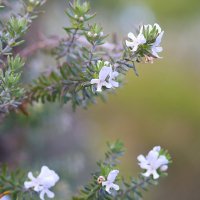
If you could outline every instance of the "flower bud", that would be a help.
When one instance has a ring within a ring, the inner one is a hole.
[[[100,37],[103,37],[104,33],[102,32],[100,32],[99,36],[100,34]]]
[[[105,177],[103,176],[99,176],[97,180],[98,185],[99,184],[102,184],[103,181],[105,181]]]
[[[89,37],[92,37],[93,34],[89,31],[87,34]]]
[[[79,19],[79,21],[84,21],[84,17],[82,15]]]

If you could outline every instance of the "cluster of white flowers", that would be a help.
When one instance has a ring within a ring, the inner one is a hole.
[[[139,162],[139,166],[143,169],[147,170],[145,171],[147,172],[143,173],[143,176],[148,177],[152,175],[154,179],[158,179],[159,177],[158,169],[161,172],[163,172],[167,170],[168,168],[169,161],[165,155],[160,155],[161,148],[160,146],[156,146],[150,151],[146,157],[143,155],[139,155],[137,158]]]
[[[40,193],[40,199],[43,200],[44,200],[45,193],[49,198],[54,198],[54,196],[55,196],[53,192],[49,190],[51,187],[55,186],[55,184],[59,181],[59,177],[54,171],[49,169],[48,167],[44,166],[41,169],[41,171],[38,177],[34,177],[32,173],[33,172],[29,172],[28,174],[28,178],[31,180],[24,183],[25,188],[28,189],[32,188],[34,191]]]
[[[45,166],[43,166],[39,175],[36,177],[33,176],[32,172],[28,172],[28,178],[31,180],[24,183],[25,189],[32,189],[36,192],[40,193],[40,200],[44,200],[45,193],[49,198],[54,198],[54,195],[55,196],[53,192],[48,189],[52,188],[58,182],[59,178],[59,176],[52,170]],[[168,168],[169,161],[166,156],[161,153],[162,152],[163,152],[160,146],[155,146],[148,154],[147,156],[141,155],[140,154],[137,158],[139,162],[139,165],[141,168],[146,170],[146,172],[142,174],[143,176],[148,177],[153,176],[153,179],[158,179],[160,175],[160,173],[166,171]],[[108,175],[106,180],[104,176],[99,176],[97,182],[102,185],[109,194],[111,194],[112,190],[116,190],[117,192],[120,188],[119,185],[118,185],[114,183],[118,174],[119,174],[119,170],[111,170]],[[9,200],[9,196],[4,196],[5,200]]]
[[[132,52],[136,52],[137,51],[139,46],[144,44],[148,44],[150,47],[150,53],[156,58],[161,58],[158,54],[158,53],[162,52],[163,48],[160,45],[164,32],[165,31],[162,31],[159,25],[155,23],[152,27],[152,25],[145,25],[141,27],[139,33],[137,37],[132,33],[133,32],[128,33],[128,37],[131,41],[126,40],[126,46],[130,48]],[[152,38],[154,39],[154,42],[152,44],[151,41],[148,41],[148,36],[152,35],[152,32],[156,32],[156,38]]]
[[[95,91],[100,92],[101,92],[103,86],[109,89],[112,88],[120,87],[119,86],[119,84],[116,80],[115,82],[116,77],[120,74],[117,71],[113,70],[113,68],[111,64],[107,61],[106,62],[100,61],[99,60],[97,65],[102,65],[103,62],[103,67],[101,69],[99,73],[99,75],[98,79],[92,79],[90,83],[92,84],[96,84],[97,86],[97,90]]]
[[[79,20],[80,21],[84,21],[84,17],[82,16],[78,17],[78,15],[75,15],[74,18]]]

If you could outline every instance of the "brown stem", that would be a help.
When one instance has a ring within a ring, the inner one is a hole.
[[[52,37],[43,39],[38,42],[31,45],[27,47],[21,51],[19,53],[20,56],[24,58],[26,58],[34,54],[39,50],[47,49],[51,49],[57,47],[59,44],[61,40],[60,38],[53,36]]]

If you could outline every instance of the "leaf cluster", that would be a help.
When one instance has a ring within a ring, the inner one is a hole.
[[[6,165],[2,165],[0,168],[0,198],[6,195],[9,195],[12,199],[19,200],[27,199],[34,200],[35,198],[35,194],[31,191],[25,191],[23,187],[25,178],[25,173],[21,170],[9,171]]]
[[[25,100],[25,91],[21,85],[21,79],[22,69],[24,65],[24,62],[19,56],[13,57],[8,56],[5,68],[1,69],[0,70],[0,83],[1,81],[0,88],[0,112],[4,113],[8,112],[13,109],[17,108],[21,103],[24,98]]]
[[[4,114],[14,110],[20,109],[19,108],[26,98],[26,92],[21,80],[22,78],[22,73],[25,62],[18,56],[20,55],[15,55],[14,51],[14,47],[21,45],[24,41],[22,38],[28,29],[32,20],[36,15],[35,8],[42,5],[45,1],[33,0],[21,1],[22,8],[21,13],[15,14],[10,13],[8,20],[0,21],[1,26],[0,37],[0,114]],[[28,8],[32,6],[31,10]]]

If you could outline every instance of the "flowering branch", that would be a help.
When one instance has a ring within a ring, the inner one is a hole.
[[[137,157],[141,168],[146,170],[146,172],[139,175],[137,179],[132,177],[130,182],[124,181],[124,177],[120,175],[119,166],[119,158],[124,155],[124,145],[119,141],[115,141],[117,142],[108,145],[108,150],[105,154],[105,160],[97,162],[98,170],[92,174],[92,178],[89,184],[88,184],[82,188],[79,195],[72,197],[73,200],[94,200],[98,199],[131,200],[138,200],[142,198],[142,192],[147,190],[150,185],[158,185],[158,178],[161,176],[167,176],[166,171],[170,162],[171,164],[171,158],[167,151],[164,150],[159,147],[154,147],[145,158],[141,155]],[[26,180],[25,174],[20,171],[9,173],[5,167],[2,167],[1,171],[0,180],[0,195],[8,195],[15,199],[23,200],[25,196],[29,199],[33,197],[34,198],[38,196],[38,193],[41,200],[44,200],[46,196],[49,198],[54,198],[55,194],[50,189],[56,185],[60,178],[57,173],[45,166],[43,166],[38,176],[34,176],[31,171],[28,174],[28,180]]]
[[[94,103],[98,96],[103,97],[107,93],[120,86],[124,76],[129,69],[132,68],[138,77],[138,73],[135,66],[135,62],[153,62],[153,59],[160,58],[155,52],[161,51],[160,44],[163,32],[158,24],[141,26],[137,38],[132,33],[128,33],[128,38],[133,41],[125,40],[126,45],[123,47],[122,45],[118,44],[105,43],[104,39],[108,37],[104,34],[101,27],[96,24],[85,26],[85,23],[95,16],[95,14],[89,14],[90,8],[89,3],[85,2],[82,4],[77,0],[70,4],[70,8],[66,13],[71,21],[71,27],[66,27],[65,30],[69,38],[62,40],[56,48],[51,50],[59,64],[55,70],[48,76],[43,75],[34,81],[28,93],[31,101],[48,101],[53,102],[58,100],[62,103],[72,102],[71,103],[74,109],[78,106],[87,107],[89,104]]]

